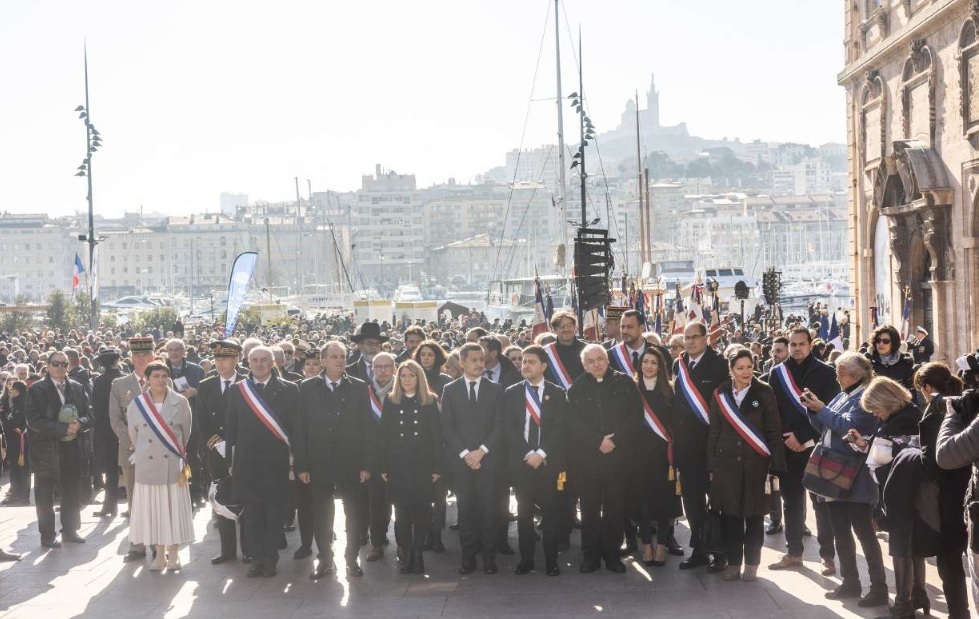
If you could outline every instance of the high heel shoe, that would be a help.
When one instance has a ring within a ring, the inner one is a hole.
[[[665,566],[668,549],[665,545],[658,544],[655,549],[654,554],[652,559],[643,561],[643,565],[649,567],[661,567]]]
[[[930,603],[925,586],[925,562],[924,558],[918,557],[913,558],[913,577],[912,600],[912,606],[914,610],[921,610],[924,616],[930,616]]]

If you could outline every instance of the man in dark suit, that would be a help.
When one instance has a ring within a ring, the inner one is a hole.
[[[405,360],[412,359],[415,351],[418,347],[426,338],[424,330],[419,325],[414,325],[407,328],[404,333],[405,349],[397,355],[395,360],[398,365]]]
[[[615,370],[635,378],[639,369],[638,365],[642,355],[648,345],[643,336],[643,326],[641,314],[637,310],[629,309],[622,313],[619,323],[619,331],[622,339],[621,343],[608,347],[611,365]]]
[[[186,346],[183,340],[175,338],[167,341],[165,348],[167,353],[167,364],[170,369],[171,377],[174,389],[189,400],[190,406],[194,406],[200,381],[204,379],[205,374],[201,366],[186,359]],[[205,481],[200,456],[198,450],[198,436],[193,432],[187,446],[187,462],[191,468],[192,476],[189,484],[192,504],[197,507],[202,504],[206,495]]]
[[[502,422],[508,447],[508,467],[517,498],[518,512],[518,532],[521,560],[515,571],[516,575],[524,575],[533,571],[536,536],[534,529],[534,506],[540,507],[542,514],[544,556],[547,576],[561,575],[557,560],[557,544],[561,524],[558,518],[560,477],[565,471],[565,451],[566,395],[563,389],[544,380],[544,372],[547,366],[547,353],[539,346],[533,345],[524,349],[521,370],[524,380],[506,389],[503,402]]]
[[[216,373],[200,382],[194,410],[194,419],[201,442],[205,443],[208,468],[212,480],[216,482],[229,476],[227,445],[225,439],[226,412],[233,387],[246,376],[236,371],[242,347],[234,340],[222,340],[210,343]],[[237,555],[237,527],[235,521],[215,512],[214,517],[220,540],[220,554],[210,560],[215,565],[234,560]],[[242,555],[247,558],[249,554],[242,529]]]
[[[568,393],[568,430],[570,435],[571,457],[575,460],[576,486],[581,502],[581,528],[583,561],[580,567],[582,574],[599,570],[603,558],[609,571],[620,573],[627,571],[619,556],[626,515],[626,503],[634,451],[634,440],[642,424],[642,406],[635,380],[610,368],[607,351],[600,344],[589,344],[581,351],[585,372],[574,383]]]
[[[112,381],[122,376],[122,372],[118,367],[120,353],[112,348],[101,353],[97,359],[100,364],[106,370],[93,381],[92,406],[95,432],[96,454],[97,460],[95,470],[99,476],[104,475],[105,492],[102,509],[92,515],[98,517],[110,519],[116,516],[119,491],[118,439],[112,429],[109,417],[109,409],[111,386]]]
[[[684,331],[684,352],[674,363],[673,371],[676,378],[676,394],[671,419],[674,442],[674,461],[681,475],[683,508],[691,530],[692,556],[679,564],[680,569],[690,569],[709,564],[711,571],[722,571],[726,566],[726,559],[717,555],[712,563],[707,554],[701,547],[701,531],[705,520],[709,481],[706,462],[709,425],[709,402],[716,388],[729,378],[728,365],[721,355],[708,346],[706,324],[697,320],[687,325]]]
[[[460,348],[460,360],[464,375],[444,387],[442,398],[442,418],[443,435],[457,498],[460,541],[462,548],[462,562],[459,572],[464,575],[472,573],[476,567],[476,554],[481,542],[485,573],[493,574],[498,571],[495,560],[495,543],[496,539],[494,497],[498,491],[496,484],[496,468],[505,458],[505,453],[496,454],[502,445],[500,411],[503,387],[484,378],[484,352],[478,343],[467,343]]]
[[[830,402],[840,391],[833,368],[813,356],[811,334],[804,326],[791,330],[788,346],[789,358],[774,367],[768,375],[761,378],[773,388],[778,403],[786,452],[787,471],[780,476],[780,490],[784,507],[785,520],[784,525],[787,553],[777,562],[768,566],[773,570],[799,568],[803,563],[803,537],[805,528],[807,493],[801,482],[811,453],[820,436],[810,423],[807,409],[800,402],[801,391],[808,389],[822,402]],[[835,548],[827,503],[818,501],[814,494],[810,496],[816,516],[819,551],[823,566],[822,573],[827,576],[835,574]]]
[[[918,326],[916,330],[915,335],[908,344],[908,349],[911,353],[915,364],[918,365],[930,362],[935,349],[934,344],[925,328]]]
[[[358,379],[368,384],[372,377],[372,366],[373,358],[381,349],[381,345],[389,339],[386,335],[382,334],[378,322],[365,322],[357,327],[351,341],[357,344],[359,355],[356,360],[346,367],[346,373],[350,376]]]
[[[29,386],[25,416],[29,430],[30,452],[30,466],[35,478],[35,499],[41,545],[47,548],[58,548],[61,544],[56,538],[54,503],[55,488],[61,488],[60,515],[63,542],[85,543],[78,533],[80,526],[80,500],[83,448],[78,439],[81,432],[91,429],[92,423],[89,399],[83,386],[67,378],[68,360],[66,354],[59,351],[50,354],[47,367],[47,377]]]
[[[346,524],[346,543],[345,556],[347,575],[357,577],[364,575],[358,561],[362,532],[365,528],[367,515],[363,513],[365,486],[371,476],[375,431],[366,383],[345,373],[346,348],[340,342],[330,342],[321,350],[322,375],[301,382],[299,413],[296,428],[295,452],[297,477],[302,483],[312,485],[313,529],[318,551],[318,564],[309,577],[315,580],[334,572],[333,550],[334,498],[336,492],[342,499]]]
[[[255,560],[248,572],[249,577],[273,577],[277,574],[278,550],[288,504],[290,471],[290,443],[298,407],[298,386],[275,376],[273,372],[274,359],[270,348],[261,345],[251,348],[248,360],[251,375],[231,389],[225,425],[226,448],[231,455],[232,500],[243,505],[243,525],[248,548]]]

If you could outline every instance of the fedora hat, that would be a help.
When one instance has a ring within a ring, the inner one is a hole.
[[[365,339],[374,339],[378,340],[382,343],[386,342],[389,338],[381,332],[379,324],[375,322],[365,322],[357,327],[351,339],[353,342],[358,343]]]

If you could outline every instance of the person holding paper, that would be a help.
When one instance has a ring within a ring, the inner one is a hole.
[[[167,363],[175,390],[190,401],[191,406],[195,405],[200,382],[205,378],[205,372],[200,365],[190,362],[186,357],[186,347],[183,340],[174,338],[169,340],[166,345]],[[202,487],[204,482],[196,437],[193,437],[188,452],[189,461],[193,474],[190,487],[192,503],[196,505],[202,504],[207,490]]]

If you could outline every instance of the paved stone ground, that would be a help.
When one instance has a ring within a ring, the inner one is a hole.
[[[625,576],[603,570],[586,576],[577,572],[580,555],[576,533],[570,550],[560,556],[562,576],[550,579],[541,573],[515,577],[516,557],[500,557],[500,573],[490,577],[478,571],[469,577],[458,576],[459,552],[457,534],[448,531],[446,554],[426,553],[427,577],[399,575],[391,546],[382,561],[364,565],[365,577],[348,581],[343,574],[342,541],[336,543],[340,577],[314,583],[308,579],[313,559],[295,561],[290,557],[298,544],[298,532],[289,533],[290,548],[282,553],[277,578],[246,579],[246,567],[239,563],[211,566],[208,559],[217,553],[217,533],[210,526],[208,509],[197,513],[194,522],[199,542],[180,550],[184,568],[176,573],[150,573],[144,564],[123,564],[127,526],[122,517],[106,523],[90,516],[98,507],[85,508],[81,533],[89,542],[48,551],[40,548],[33,507],[0,508],[0,546],[25,554],[21,562],[0,564],[0,619],[90,617],[102,619],[145,617],[269,618],[308,617],[502,617],[532,615],[538,619],[585,616],[596,617],[771,618],[873,617],[884,609],[860,610],[852,599],[844,603],[824,600],[823,593],[838,584],[839,579],[821,577],[813,537],[809,542],[802,571],[771,573],[763,567],[779,558],[782,536],[767,537],[757,583],[727,583],[702,569],[680,573],[675,557],[663,568],[647,568],[629,559]],[[928,577],[933,616],[946,617],[937,574],[932,561]],[[342,532],[342,510],[338,509],[337,533]],[[682,525],[676,533],[682,542],[688,534]],[[516,524],[511,525],[511,541],[516,546]],[[450,504],[450,523],[456,519]]]

